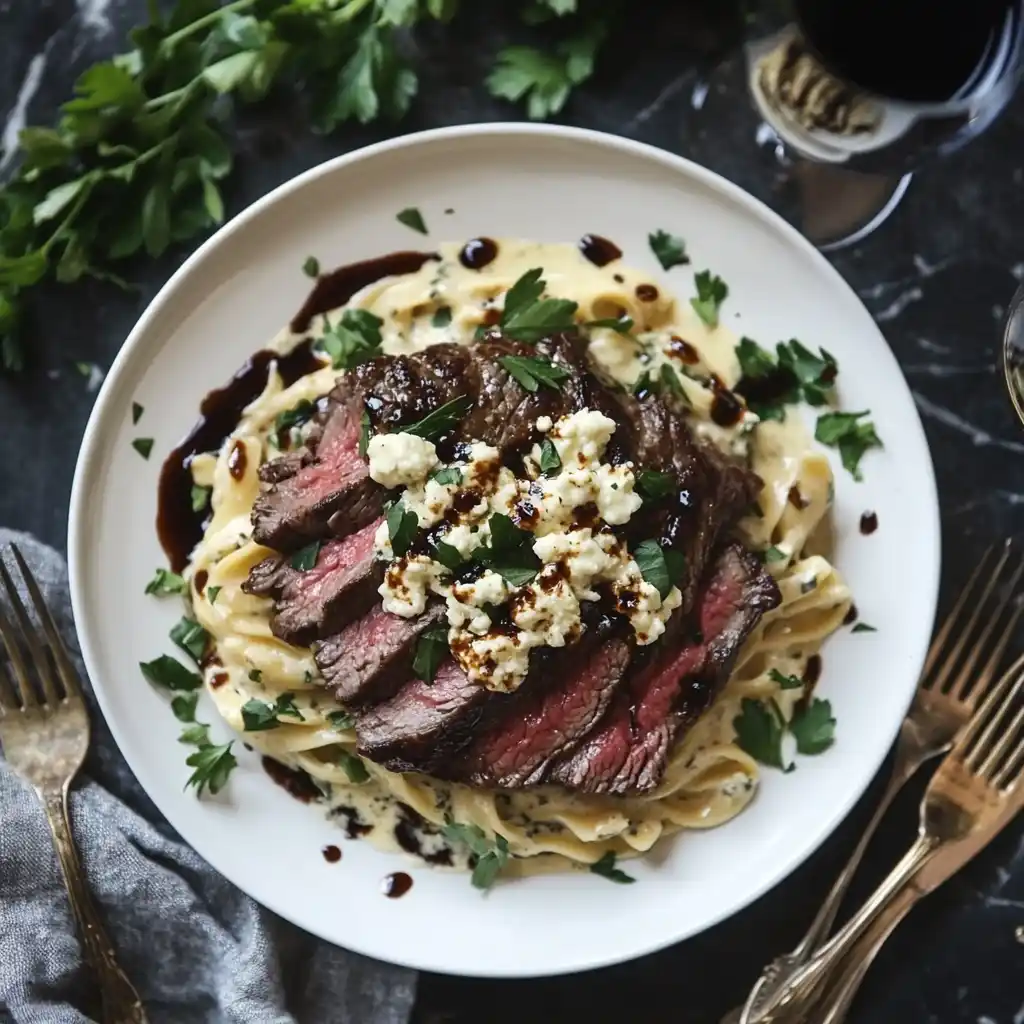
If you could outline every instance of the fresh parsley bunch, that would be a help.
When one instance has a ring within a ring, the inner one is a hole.
[[[29,127],[20,132],[21,162],[15,175],[0,190],[0,369],[20,370],[25,356],[19,340],[25,293],[46,277],[69,283],[88,276],[126,286],[121,269],[130,258],[161,255],[168,247],[211,229],[225,218],[221,187],[234,162],[222,125],[233,103],[256,103],[275,89],[288,88],[301,94],[312,130],[325,134],[345,122],[401,118],[418,90],[417,75],[401,55],[402,34],[425,22],[449,23],[459,10],[459,0],[229,0],[180,0],[167,16],[151,1],[149,23],[130,32],[131,50],[89,68],[76,80],[74,97],[62,106],[55,127]],[[525,101],[530,117],[544,118],[562,109],[572,88],[590,76],[599,45],[605,37],[615,0],[519,0],[525,22],[556,21],[561,39],[551,54],[520,45],[503,50],[486,85],[493,96]],[[353,340],[339,335],[341,347]]]

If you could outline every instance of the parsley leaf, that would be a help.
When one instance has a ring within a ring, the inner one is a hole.
[[[410,207],[402,210],[396,215],[396,219],[403,225],[424,235],[429,233],[422,215],[419,209],[414,207]]]
[[[712,276],[708,269],[695,274],[695,282],[697,289],[697,297],[691,300],[691,305],[699,317],[708,327],[713,329],[717,327],[719,322],[719,308],[728,295],[728,286],[717,276]]]
[[[372,427],[368,412],[365,410],[361,413],[360,424],[360,433],[358,445],[358,452],[361,458],[365,458],[367,454],[368,446],[371,437]]]
[[[633,558],[639,568],[644,580],[649,584],[657,589],[663,601],[672,590],[674,577],[671,572],[669,563],[666,558],[667,551],[655,540],[651,539],[643,542],[634,549]]]
[[[402,503],[397,502],[388,509],[386,516],[386,520],[389,538],[395,557],[402,557],[407,553],[414,539],[419,526],[418,517],[414,511],[406,510]]]
[[[335,370],[349,370],[381,354],[381,329],[383,320],[368,311],[360,309],[349,309],[344,311],[338,321],[332,325],[325,318],[325,330],[317,342],[317,348],[329,356]]]
[[[588,329],[595,328],[604,328],[612,330],[624,336],[628,336],[634,327],[634,321],[629,316],[623,315],[619,317],[598,319],[585,322],[583,326]]]
[[[144,407],[137,402],[132,402],[132,421],[133,425],[138,423],[144,413]]]
[[[178,694],[173,697],[171,703],[172,712],[179,721],[185,724],[195,723],[195,713],[199,695],[197,690],[192,692]]]
[[[219,586],[208,586],[204,592],[207,599],[211,605],[215,603],[219,594],[223,588]]]
[[[315,541],[293,553],[290,562],[290,566],[295,569],[301,572],[306,572],[312,569],[316,564],[321,546],[321,541]]]
[[[474,406],[474,399],[468,395],[461,395],[444,404],[419,421],[402,428],[404,432],[430,440],[435,441],[452,431],[457,424]]]
[[[433,471],[429,474],[428,479],[435,481],[440,485],[458,485],[462,483],[463,475],[462,471],[458,466],[441,467]]]
[[[447,629],[441,627],[437,627],[425,631],[418,640],[412,665],[413,674],[428,683],[433,682],[438,669],[449,653]]]
[[[283,439],[291,428],[296,427],[307,422],[316,413],[316,406],[311,400],[303,399],[290,409],[283,411],[276,416],[274,426],[278,447],[283,447]]]
[[[355,720],[352,715],[344,711],[334,711],[328,713],[326,717],[331,726],[338,731],[345,731],[353,728]]]
[[[433,546],[432,552],[434,560],[440,563],[452,572],[457,572],[465,564],[465,560],[459,550],[453,546],[443,541],[437,541]]]
[[[163,596],[185,592],[187,585],[185,579],[181,576],[164,568],[157,568],[154,575],[145,588],[145,594]]]
[[[140,668],[145,678],[155,685],[174,691],[189,691],[196,690],[202,687],[202,679],[199,674],[190,670],[176,659],[167,655],[162,655],[152,661],[140,663]]]
[[[197,512],[201,512],[208,506],[212,492],[212,488],[197,485],[193,485],[190,494],[192,511]]]
[[[257,731],[263,731],[279,727],[278,715],[288,716],[303,721],[303,717],[301,712],[294,703],[294,695],[289,692],[279,695],[273,704],[256,699],[251,699],[244,704],[241,709],[244,730],[248,732]]]
[[[305,275],[311,278],[317,278],[320,273],[320,264],[317,258],[311,255],[307,257],[303,264],[303,271]]]
[[[137,438],[132,440],[131,445],[144,459],[148,460],[150,456],[154,443],[154,438]]]
[[[506,337],[531,343],[556,332],[570,329],[575,325],[574,316],[578,304],[568,300],[541,297],[546,286],[541,268],[534,268],[524,273],[507,292],[499,327]]]
[[[794,675],[785,675],[777,669],[773,668],[768,671],[769,678],[780,685],[781,689],[785,690],[798,689],[803,689],[805,683],[800,678]]]
[[[793,765],[787,768],[783,763],[782,754],[782,740],[784,732],[784,722],[780,712],[773,700],[769,705],[750,698],[743,698],[741,704],[741,713],[734,718],[733,725],[736,732],[736,742],[745,752],[761,763],[788,771],[792,770]]]
[[[606,851],[598,860],[589,866],[590,871],[616,883],[623,884],[635,883],[636,879],[615,867],[617,858],[614,851]]]
[[[827,749],[833,744],[836,721],[832,714],[830,701],[815,698],[803,711],[798,711],[789,725],[795,739],[798,752],[809,755],[819,754]]]
[[[857,481],[862,479],[859,464],[862,457],[870,448],[881,448],[883,445],[875,430],[874,426],[871,422],[857,423],[863,417],[869,415],[869,411],[856,413],[833,412],[822,414],[817,421],[815,432],[815,439],[828,446],[838,447],[843,465]]]
[[[540,469],[543,474],[547,476],[551,476],[557,474],[562,467],[562,463],[560,457],[554,444],[550,438],[545,437],[541,442],[540,451]]]
[[[657,385],[657,389],[669,394],[675,397],[689,408],[692,404],[682,385],[678,375],[673,367],[666,363],[661,368]]]
[[[762,378],[772,373],[778,368],[773,355],[748,337],[742,337],[735,350],[742,376],[753,379]]]
[[[508,845],[505,837],[497,834],[491,840],[479,826],[449,822],[442,828],[442,833],[446,839],[453,843],[467,847],[477,859],[470,881],[474,887],[483,890],[491,888],[501,870],[507,862],[509,855]]]
[[[877,628],[863,622],[858,622],[853,627],[851,633],[858,633],[877,632]]]
[[[450,325],[452,321],[452,311],[450,306],[440,306],[434,313],[431,319],[431,326],[435,328],[444,328]]]
[[[570,376],[570,371],[549,360],[537,357],[503,356],[497,360],[528,392],[536,393],[541,385],[557,390],[559,384]]]
[[[338,764],[345,772],[350,782],[354,784],[360,784],[366,782],[369,778],[369,773],[361,758],[342,748],[337,754]]]
[[[679,236],[673,235],[663,230],[658,230],[648,235],[649,246],[664,270],[668,270],[679,265],[686,265],[690,263],[690,259],[686,252],[685,241]]]
[[[170,632],[170,639],[193,658],[197,663],[201,660],[206,650],[210,637],[206,630],[197,621],[183,616]]]
[[[787,560],[789,556],[781,549],[776,546],[772,546],[764,551],[764,559],[765,563],[770,563]]]
[[[792,339],[787,343],[779,343],[777,350],[779,367],[792,373],[798,383],[803,399],[812,406],[825,405],[833,389],[838,371],[838,363],[825,349],[820,349],[820,356],[816,356],[796,339]]]
[[[195,768],[185,787],[194,786],[198,796],[202,796],[204,790],[208,788],[210,793],[215,795],[224,787],[231,772],[237,765],[237,760],[232,752],[233,741],[226,744],[203,746],[186,759],[186,765]]]
[[[677,481],[673,474],[655,470],[642,470],[636,476],[636,488],[646,502],[655,502],[663,499],[674,493],[677,487]]]
[[[181,732],[177,742],[202,747],[206,747],[210,745],[208,725],[196,722],[191,724]]]
[[[540,567],[540,562],[532,549],[533,535],[517,527],[510,518],[500,513],[495,513],[489,518],[490,537],[487,543],[474,551],[472,558],[500,575],[511,585],[516,587],[525,585],[533,579]]]

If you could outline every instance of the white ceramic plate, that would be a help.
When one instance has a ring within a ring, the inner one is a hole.
[[[910,700],[932,627],[939,572],[939,532],[935,482],[924,434],[898,365],[866,310],[826,260],[775,215],[732,184],[678,157],[623,139],[578,130],[520,125],[485,125],[428,132],[377,145],[322,165],[275,190],[227,225],[183,264],[135,327],[104,384],[86,432],[72,495],[69,543],[74,611],[90,676],[114,736],[144,788],[179,832],[224,875],[278,914],[339,945],[395,963],[459,975],[524,976],[569,972],[626,960],[694,935],[745,906],[799,865],[836,828],[880,766]],[[761,793],[737,820],[715,831],[682,835],[630,869],[638,884],[619,887],[590,874],[550,875],[509,883],[482,897],[462,875],[412,867],[361,842],[348,842],[320,813],[289,798],[245,752],[225,795],[200,801],[182,789],[189,772],[167,703],[140,676],[137,664],[169,650],[167,631],[181,613],[177,602],[142,598],[144,584],[164,558],[155,536],[156,488],[161,461],[190,427],[206,390],[223,382],[297,311],[310,286],[299,267],[311,252],[329,267],[421,244],[394,216],[407,205],[421,208],[435,242],[485,235],[572,242],[588,231],[611,238],[625,250],[625,261],[663,276],[647,246],[648,232],[661,228],[684,234],[695,263],[667,275],[678,295],[691,294],[690,269],[713,268],[730,286],[727,323],[764,342],[797,337],[838,357],[843,407],[870,410],[887,447],[865,458],[865,482],[857,484],[837,465],[837,563],[849,581],[862,616],[878,633],[837,636],[826,645],[820,692],[834,703],[839,741],[825,756],[804,759],[791,776],[766,770]],[[379,893],[384,874],[409,869],[416,883],[404,898],[390,901]],[[869,508],[878,512],[881,527],[871,538],[859,535],[858,518]],[[130,445],[134,436],[155,437],[154,457],[144,463]],[[335,841],[345,848],[341,864],[326,864],[320,848]],[[131,401],[145,405],[144,420],[132,427]]]

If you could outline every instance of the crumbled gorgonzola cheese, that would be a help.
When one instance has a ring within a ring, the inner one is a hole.
[[[429,440],[404,432],[378,434],[371,438],[367,450],[370,478],[388,488],[413,485],[422,482],[438,462],[435,446]]]

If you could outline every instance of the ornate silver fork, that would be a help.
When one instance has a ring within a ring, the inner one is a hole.
[[[808,1020],[816,997],[841,969],[848,954],[921,870],[945,856],[954,856],[957,847],[990,829],[1009,808],[1019,809],[1020,789],[1024,781],[1024,675],[1017,666],[1005,673],[981,704],[930,781],[921,805],[918,838],[894,869],[845,926],[817,952],[810,961],[795,973],[767,1005],[763,1019],[778,1024],[795,1024]]]
[[[910,709],[901,727],[889,781],[877,807],[847,863],[797,948],[772,960],[756,982],[744,1006],[733,1010],[723,1018],[722,1024],[754,1024],[789,980],[810,958],[829,934],[843,899],[873,835],[896,795],[924,763],[947,750],[990,686],[1024,606],[1017,600],[1024,562],[1008,540],[989,549],[979,563],[933,641]],[[989,656],[983,665],[978,665],[987,649]]]
[[[51,830],[85,956],[96,972],[101,992],[104,1024],[145,1024],[147,1019],[139,996],[119,966],[88,888],[74,845],[68,809],[68,791],[85,758],[90,736],[89,719],[78,676],[37,584],[19,550],[12,544],[10,550],[19,568],[42,630],[34,626],[0,552],[0,577],[16,622],[11,621],[0,602],[0,636],[9,661],[9,670],[0,659],[0,742],[10,766],[32,786],[43,806]]]

